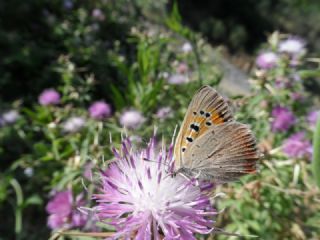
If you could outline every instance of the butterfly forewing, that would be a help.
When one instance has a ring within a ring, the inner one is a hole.
[[[196,139],[189,149],[185,152],[184,159],[184,168],[191,169],[196,173],[198,173],[200,179],[212,180],[217,183],[222,183],[236,180],[243,175],[256,172],[257,168],[256,164],[259,157],[255,139],[248,126],[237,122],[230,122],[210,127],[206,133]]]
[[[175,158],[175,164],[177,168],[178,168],[184,165],[184,156],[187,151],[199,137],[206,133],[208,129],[215,125],[218,125],[232,120],[232,113],[226,101],[222,96],[217,93],[214,89],[208,86],[204,86],[196,93],[191,102],[189,106],[178,135],[176,139],[174,152]]]

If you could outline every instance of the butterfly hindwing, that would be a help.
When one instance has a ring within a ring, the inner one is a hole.
[[[213,126],[204,134],[195,140],[195,141],[186,152],[184,158],[184,168],[192,169],[199,174],[199,178],[211,180],[217,183],[222,183],[236,180],[243,175],[256,172],[257,168],[256,163],[259,158],[259,154],[256,145],[256,141],[248,126],[237,122],[229,122],[214,126]]]
[[[232,113],[225,99],[220,95],[212,88],[208,86],[203,86],[195,95],[190,103],[186,114],[182,124],[178,135],[176,139],[174,152],[175,158],[175,164],[178,168],[183,165],[184,159],[184,154],[196,140],[198,138],[207,132],[208,128],[212,127],[212,126],[221,124],[232,120]]]

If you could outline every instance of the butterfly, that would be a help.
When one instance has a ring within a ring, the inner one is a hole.
[[[255,138],[248,126],[234,120],[232,112],[226,100],[215,90],[209,86],[203,86],[198,91],[193,98],[189,106],[176,139],[174,148],[175,170],[174,174],[181,174],[189,178],[195,178],[199,180],[208,180],[217,183],[223,183],[237,180],[240,177],[249,173],[255,173],[257,170],[257,162],[260,157],[256,144]]]

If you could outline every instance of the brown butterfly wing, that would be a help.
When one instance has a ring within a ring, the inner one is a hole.
[[[199,174],[199,179],[204,179],[211,180],[217,183],[222,183],[236,180],[243,175],[250,173],[255,173],[257,169],[257,161],[260,155],[257,149],[256,141],[248,126],[237,122],[229,122],[216,126],[212,126],[206,133],[195,140],[195,141],[186,152],[184,158],[184,168],[191,169],[196,173]]]
[[[194,141],[205,133],[210,127],[214,125],[218,125],[232,120],[232,113],[225,99],[209,86],[204,86],[200,88],[193,98],[189,106],[186,114],[177,137],[176,139],[174,152],[175,160],[175,164],[177,168],[183,165],[183,161],[184,155],[188,148],[192,145]]]

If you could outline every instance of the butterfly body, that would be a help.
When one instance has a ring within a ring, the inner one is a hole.
[[[189,178],[196,178],[200,180],[209,180],[218,183],[222,183],[236,180],[243,175],[256,172],[256,163],[259,158],[259,154],[256,147],[256,141],[248,126],[235,121],[233,119],[231,111],[226,101],[212,88],[208,86],[204,86],[195,95],[190,104],[176,140],[174,154],[175,154],[176,174],[179,173]]]

